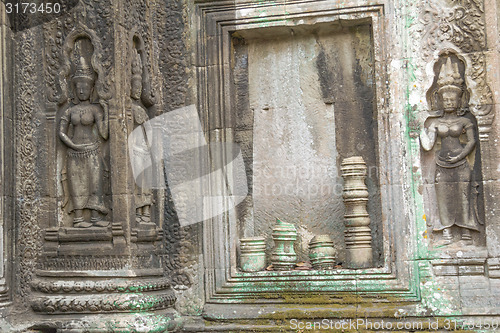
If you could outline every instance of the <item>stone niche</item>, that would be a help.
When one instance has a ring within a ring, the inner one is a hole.
[[[308,261],[308,244],[314,235],[329,233],[338,252],[337,263],[345,263],[344,238],[344,204],[342,198],[343,182],[340,171],[340,163],[345,157],[362,156],[368,165],[369,211],[373,236],[375,267],[382,264],[381,215],[378,168],[377,111],[375,103],[374,68],[372,29],[370,21],[357,21],[344,24],[337,22],[307,26],[266,28],[232,33],[232,84],[235,90],[235,139],[242,147],[249,171],[247,180],[252,186],[252,200],[239,207],[240,236],[263,236],[267,238],[268,253],[273,245],[271,235],[275,217],[296,225],[298,232],[296,247],[299,261]]]
[[[324,1],[312,1],[310,11],[298,2],[282,5],[196,3],[200,29],[197,36],[197,53],[198,107],[210,142],[235,142],[240,145],[246,168],[249,194],[236,210],[205,221],[203,230],[206,297],[205,318],[216,318],[224,309],[220,303],[239,303],[244,311],[234,311],[234,318],[263,318],[280,310],[272,305],[257,307],[245,303],[281,303],[294,305],[294,301],[285,297],[290,293],[304,302],[331,303],[337,300],[355,306],[360,300],[350,298],[351,293],[364,293],[361,302],[376,303],[388,298],[401,297],[410,301],[418,298],[413,282],[415,266],[405,264],[405,260],[414,255],[412,245],[393,235],[408,233],[411,226],[405,216],[404,188],[405,174],[398,172],[405,163],[400,145],[393,144],[400,139],[397,121],[391,120],[387,104],[386,61],[384,46],[380,41],[384,33],[382,24],[383,6],[376,5],[351,8],[340,8]],[[294,245],[299,261],[308,261],[308,244],[314,235],[329,234],[338,252],[337,263],[343,264],[332,270],[303,270],[242,272],[239,268],[239,240],[243,237],[262,236],[266,241],[266,258],[269,265],[273,244],[271,235],[276,217],[294,225],[299,236]],[[374,257],[373,265],[364,269],[347,269],[344,236],[344,203],[342,197],[344,186],[340,169],[342,161],[353,156],[362,156],[368,168],[366,183],[369,195],[368,214],[371,219],[371,232]],[[325,297],[313,298],[319,291]]]

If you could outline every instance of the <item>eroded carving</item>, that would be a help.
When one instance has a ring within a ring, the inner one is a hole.
[[[135,181],[135,196],[136,222],[139,224],[155,226],[151,221],[151,207],[153,200],[153,195],[148,183],[153,178],[152,171],[151,143],[149,142],[147,134],[146,124],[149,119],[147,107],[150,107],[155,104],[145,64],[145,48],[142,40],[139,36],[134,36],[133,40],[131,72],[131,90],[130,94],[131,100],[131,108],[134,124],[134,129],[139,128],[142,135],[133,136],[135,139],[132,146],[133,161],[136,167],[140,170],[144,170]],[[136,165],[143,162],[144,166]]]
[[[449,6],[441,2],[435,1],[427,2],[420,18],[420,26],[419,30],[423,35],[423,55],[428,57],[437,52],[442,45],[468,53],[471,65],[470,79],[475,82],[474,94],[471,102],[470,111],[477,118],[479,135],[479,140],[488,141],[494,117],[494,104],[492,91],[487,82],[487,74],[486,57],[483,52],[486,48],[486,30],[484,6],[483,1],[469,0],[458,0],[453,2],[453,6]]]
[[[459,0],[453,2],[455,6],[449,7],[441,3],[427,2],[420,20],[425,28],[424,35],[425,40],[424,55],[430,55],[430,52],[437,51],[439,42],[447,41],[457,45],[463,52],[471,52],[483,50],[486,45],[484,14],[484,5],[482,1],[470,0]]]
[[[454,54],[446,54],[441,57],[439,72],[436,79],[428,94],[432,108],[438,112],[428,117],[420,133],[421,146],[427,151],[433,149],[439,139],[441,145],[440,149],[435,151],[435,187],[439,217],[433,224],[433,231],[442,231],[442,239],[438,244],[451,244],[453,240],[452,227],[456,226],[460,229],[461,241],[464,245],[472,245],[472,238],[471,231],[479,231],[479,224],[480,220],[477,208],[478,184],[472,179],[473,153],[477,143],[476,138],[477,127],[472,116],[467,118],[469,94],[464,79],[464,65]]]
[[[98,75],[89,63],[93,52],[92,42],[88,38],[82,37],[75,41],[73,54],[75,71],[71,77],[71,89],[72,101],[62,110],[58,134],[62,142],[67,146],[66,157],[66,168],[63,172],[63,181],[67,180],[64,184],[66,200],[71,206],[67,207],[67,211],[74,214],[73,221],[73,226],[77,228],[100,227],[107,227],[110,223],[102,218],[109,212],[104,203],[104,163],[101,151],[101,141],[108,139],[108,106],[101,98],[97,104],[95,100],[100,98],[95,91],[95,86]],[[85,220],[84,214],[85,210],[90,212],[90,220]]]
[[[121,270],[131,266],[139,269],[144,268],[151,268],[152,262],[152,256],[141,256],[129,258],[116,256],[95,256],[91,257],[83,255],[79,256],[74,256],[68,256],[52,258],[45,258],[39,262],[37,268],[44,270],[57,270],[72,271],[76,270],[80,271],[97,270]]]

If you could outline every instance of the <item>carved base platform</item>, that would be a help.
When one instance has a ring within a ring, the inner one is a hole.
[[[0,307],[4,307],[7,306],[12,303],[11,302],[9,294],[9,288],[8,288],[4,279],[0,279]]]
[[[173,309],[176,299],[168,278],[164,277],[159,257],[152,251],[131,255],[131,249],[118,253],[120,246],[116,246],[113,228],[91,228],[85,229],[61,228],[45,234],[46,244],[52,240],[59,255],[55,256],[47,250],[39,260],[31,285],[32,295],[30,301],[31,309],[39,315],[43,323],[40,328],[55,329],[59,332],[106,332],[110,331],[129,332],[169,332],[178,326],[174,319],[176,313]],[[66,245],[74,246],[80,244],[86,248],[77,254],[73,251],[61,254],[61,249]],[[86,244],[79,241],[85,237],[91,237],[93,241]],[[102,244],[112,245],[111,252]]]
[[[163,234],[161,229],[157,228],[154,223],[141,223],[138,227],[131,230],[131,241],[135,243],[148,242],[152,243],[157,241],[161,241]]]
[[[174,332],[179,331],[183,324],[176,312],[170,308],[166,310],[160,311],[152,314],[141,312],[125,314],[104,314],[82,315],[78,316],[68,315],[58,317],[58,320],[50,320],[42,321],[31,328],[38,332],[38,330],[62,333],[80,333],[84,332],[91,333],[114,332],[132,333],[133,332]]]
[[[177,315],[173,307],[177,298],[170,286],[169,279],[158,275],[161,271],[157,269],[127,271],[123,270],[93,271],[36,271],[37,276],[31,283],[33,294],[31,301],[31,309],[42,317],[41,323],[36,325],[36,329],[49,329],[67,333],[74,332],[171,332],[177,330],[180,325],[176,320]]]
[[[102,255],[103,253],[112,254],[122,254],[126,247],[126,243],[121,223],[113,223],[108,227],[72,228],[74,227],[49,228],[44,231],[44,253],[48,256],[73,255],[79,255],[83,254],[92,255]]]
[[[35,312],[47,314],[69,314],[132,312],[136,311],[147,312],[174,307],[175,295],[171,288],[168,279],[162,277],[152,278],[111,278],[105,279],[101,276],[96,278],[87,277],[85,281],[80,278],[51,277],[39,277],[32,281],[32,288],[34,295],[31,306]]]

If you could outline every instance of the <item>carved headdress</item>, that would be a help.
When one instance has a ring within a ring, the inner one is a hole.
[[[448,57],[445,63],[441,67],[437,83],[439,88],[437,92],[441,94],[444,92],[449,91],[453,91],[459,94],[463,91],[463,80],[460,74],[457,63],[452,63],[451,58],[452,57]]]
[[[138,52],[133,52],[135,53],[132,62],[132,80],[141,80],[142,82],[142,75],[143,71],[142,67],[142,63],[140,55]]]
[[[86,60],[85,57],[81,56],[80,55],[80,59],[77,63],[75,72],[73,76],[73,80],[76,79],[84,79],[82,78],[88,79],[92,81],[95,79],[95,74],[93,70],[90,65],[88,65]]]

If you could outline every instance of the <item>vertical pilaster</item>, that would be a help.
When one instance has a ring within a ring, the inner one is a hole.
[[[42,215],[37,223],[43,231],[44,250],[39,259],[34,279],[30,282],[31,293],[30,304],[43,326],[50,326],[61,332],[102,332],[107,326],[125,332],[136,330],[127,326],[130,321],[139,318],[145,324],[145,331],[170,331],[176,328],[173,306],[176,299],[168,278],[164,276],[159,257],[162,250],[160,223],[157,218],[139,227],[136,217],[135,186],[131,165],[128,138],[134,127],[134,107],[145,112],[154,104],[135,99],[131,97],[132,63],[134,52],[140,51],[143,58],[142,81],[149,83],[146,73],[155,68],[145,59],[156,59],[153,40],[145,26],[149,25],[151,7],[138,0],[106,0],[97,2],[79,2],[76,9],[56,19],[46,26],[32,29],[44,29],[46,42],[42,50],[33,50],[45,55],[45,67],[53,66],[59,70],[49,71],[54,80],[47,80],[48,92],[34,103],[41,103],[49,92],[61,90],[53,111],[55,117],[41,125],[45,130],[56,127],[56,133],[38,134],[49,146],[50,153],[36,155],[38,164],[51,163],[55,168],[47,168],[48,177],[65,179],[57,193],[47,191],[46,195],[57,204],[61,211],[57,216],[55,225],[47,222],[47,216],[55,213],[58,208],[42,204],[48,214]],[[92,126],[92,132],[98,149],[79,154],[78,142],[69,140],[82,140],[73,134],[85,126]],[[84,223],[75,223],[77,198],[86,196],[99,198],[98,205],[82,207]],[[87,194],[85,186],[74,179],[90,179],[90,174],[99,175],[103,190],[91,188],[96,193]],[[91,87],[90,97],[80,97],[74,88],[84,78]],[[75,120],[83,113],[93,116],[91,125]],[[80,159],[81,170],[70,172],[69,167],[76,157]],[[134,43],[136,39],[141,41],[139,51]],[[66,129],[59,124],[70,119]],[[75,195],[78,190],[84,194]],[[79,319],[86,315],[85,321]]]
[[[6,225],[6,221],[11,221],[8,214],[11,212],[11,200],[10,183],[6,178],[5,169],[10,170],[9,166],[12,161],[12,159],[8,152],[10,149],[5,145],[6,139],[9,136],[12,125],[12,114],[11,93],[9,84],[12,80],[12,75],[9,56],[11,54],[10,31],[4,4],[0,4],[0,307],[8,304],[10,297],[9,286],[10,288],[9,278],[11,261],[9,256],[10,254],[10,244],[5,234],[9,229]]]
[[[494,110],[490,113],[494,116],[489,141],[485,142],[481,142],[481,159],[483,166],[484,186],[486,224],[485,222],[488,253],[490,257],[500,258],[500,243],[499,239],[500,231],[499,221],[500,213],[500,203],[498,199],[497,194],[500,189],[500,170],[497,168],[499,161],[500,144],[497,139],[500,131],[500,119],[496,113],[500,110],[500,96],[497,92],[497,88],[500,84],[500,49],[499,45],[500,39],[499,33],[500,15],[500,1],[490,0],[484,0],[485,14],[485,29],[487,44],[487,49],[485,54],[487,65],[489,69],[487,74],[488,82],[493,89],[492,99],[493,105],[489,106]]]

